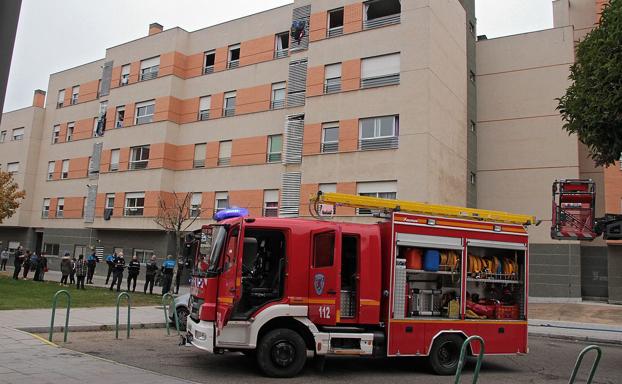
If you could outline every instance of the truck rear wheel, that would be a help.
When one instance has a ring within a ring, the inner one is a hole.
[[[270,377],[285,378],[292,377],[298,374],[303,368],[307,359],[306,346],[304,340],[298,333],[290,329],[280,328],[268,332],[260,341],[257,348],[257,362],[259,367],[263,373]]]
[[[429,362],[432,369],[437,375],[450,375],[455,374],[457,367],[460,354],[460,350],[463,343],[463,338],[456,334],[445,334],[439,336],[435,341],[430,351],[429,358]]]

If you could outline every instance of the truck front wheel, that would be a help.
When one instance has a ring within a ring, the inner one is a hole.
[[[436,339],[430,351],[429,358],[429,362],[432,369],[437,375],[453,375],[456,371],[460,354],[460,350],[463,343],[463,338],[456,334],[443,334]]]
[[[271,377],[284,378],[292,377],[298,374],[303,368],[305,364],[307,356],[305,343],[302,337],[296,332],[290,329],[282,328],[270,331],[261,339],[257,347],[257,361],[258,365],[264,374]]]

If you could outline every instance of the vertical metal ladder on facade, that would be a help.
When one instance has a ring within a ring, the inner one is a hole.
[[[508,212],[488,210],[446,205],[440,205],[400,200],[396,200],[354,195],[339,193],[325,193],[320,191],[317,195],[310,196],[310,209],[314,210],[317,216],[321,210],[320,206],[325,205],[344,206],[354,208],[362,208],[373,209],[388,212],[401,212],[431,215],[435,215],[480,221],[486,221],[497,222],[521,225],[537,225],[536,216],[508,213]]]

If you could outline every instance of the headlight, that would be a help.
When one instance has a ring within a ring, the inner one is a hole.
[[[195,335],[194,337],[199,340],[206,340],[207,337],[206,333],[202,332],[197,330],[196,332],[195,330]]]

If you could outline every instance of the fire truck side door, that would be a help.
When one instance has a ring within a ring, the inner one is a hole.
[[[236,296],[238,269],[238,254],[237,250],[239,245],[239,239],[241,230],[239,225],[230,229],[229,234],[222,258],[221,265],[222,271],[218,280],[219,285],[218,290],[216,322],[217,328],[219,331],[226,325],[232,313]]]
[[[341,230],[320,230],[311,232],[311,259],[308,294],[309,299],[308,306],[308,317],[313,323],[321,325],[335,325],[339,320],[340,298],[340,289],[341,281],[340,277],[341,257]]]

